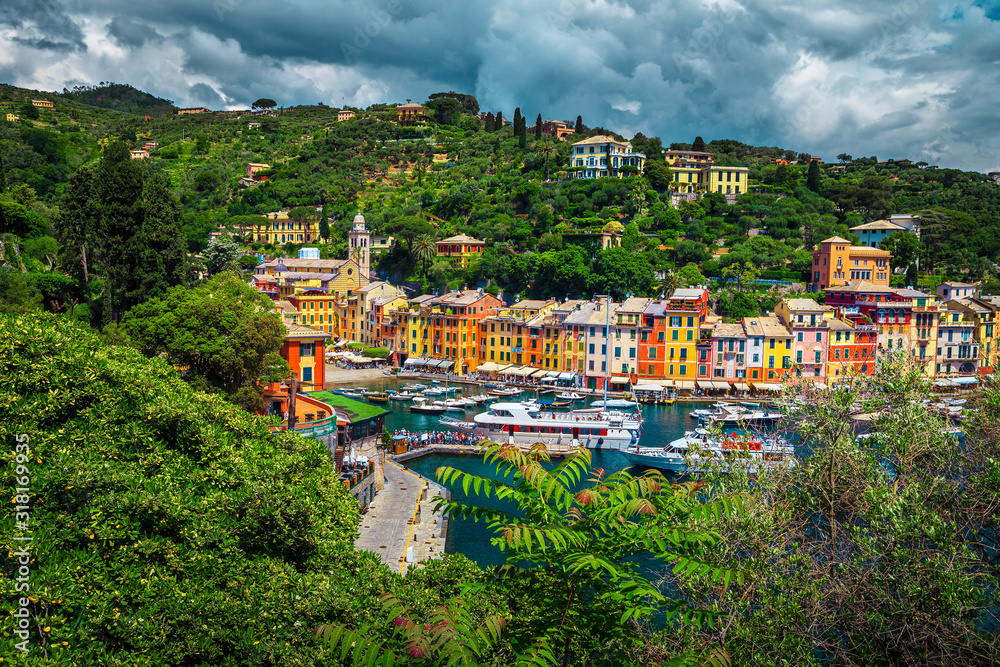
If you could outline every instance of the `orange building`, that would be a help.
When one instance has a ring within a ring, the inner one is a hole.
[[[325,380],[325,353],[326,341],[330,338],[329,334],[310,327],[292,323],[285,320],[286,334],[280,352],[281,357],[287,362],[293,373],[298,379],[302,386],[303,391],[319,390],[324,388]]]
[[[485,242],[465,235],[459,234],[436,242],[436,257],[449,258],[456,267],[466,268],[485,251]]]
[[[410,357],[404,362],[407,367],[431,370],[437,369],[462,375],[473,372],[479,364],[477,352],[481,340],[476,340],[482,318],[496,313],[503,306],[503,302],[495,296],[474,290],[460,290],[436,297],[423,296],[410,301],[406,309],[390,310],[390,316],[394,316],[399,326],[405,333],[399,352]]]
[[[852,246],[851,242],[836,235],[822,241],[813,253],[812,281],[809,286],[813,292],[829,287],[843,285],[850,281],[864,281],[885,287],[889,286],[890,270],[889,262],[891,255],[888,251],[862,246]]]
[[[877,327],[873,325],[855,323],[845,318],[829,319],[829,338],[827,368],[827,383],[834,384],[844,378],[854,375],[874,375],[877,332]]]

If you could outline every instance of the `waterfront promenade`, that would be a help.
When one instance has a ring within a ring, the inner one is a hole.
[[[441,558],[444,553],[447,530],[447,523],[440,513],[433,513],[434,497],[447,493],[443,487],[404,468],[387,459],[384,469],[386,487],[378,493],[361,519],[360,533],[355,542],[356,550],[371,551],[379,555],[383,563],[401,574],[405,574],[408,568],[416,563],[433,558]]]

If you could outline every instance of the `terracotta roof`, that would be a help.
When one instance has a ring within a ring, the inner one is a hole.
[[[629,297],[622,303],[618,309],[618,312],[630,313],[642,313],[652,300],[650,298],[638,297]]]
[[[286,320],[284,322],[286,330],[286,334],[285,338],[331,338],[330,334],[318,330],[310,327],[291,323]]]
[[[893,223],[887,220],[879,220],[849,228],[851,231],[862,230],[862,231],[881,230],[906,231],[904,227]]]
[[[436,242],[436,244],[465,243],[485,244],[485,241],[476,239],[463,234],[459,234]]]
[[[849,281],[847,284],[833,287],[827,287],[824,291],[877,293],[894,293],[894,290],[888,287],[879,285],[866,281],[856,281],[858,282]]]
[[[849,331],[854,329],[853,323],[839,318],[834,318],[828,321],[828,326],[831,331]]]
[[[614,143],[622,145],[629,144],[629,142],[619,141],[607,135],[597,135],[574,143],[573,146],[582,145],[593,144]]]
[[[819,303],[811,299],[805,298],[792,298],[784,300],[790,311],[815,311],[824,312],[833,311],[832,307]]]
[[[281,313],[286,314],[290,314],[297,315],[298,311],[296,307],[287,301],[282,300],[275,303]]]
[[[767,316],[759,318],[762,329],[766,337],[791,337],[792,333],[788,329],[776,316]]]
[[[713,338],[738,338],[745,337],[746,333],[742,324],[738,323],[720,323],[715,325],[712,334]]]

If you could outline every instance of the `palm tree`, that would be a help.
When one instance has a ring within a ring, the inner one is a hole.
[[[427,275],[427,262],[436,255],[436,245],[433,239],[429,236],[424,235],[415,239],[413,245],[413,255],[415,260],[423,263],[423,276],[426,281]]]
[[[546,181],[550,180],[549,173],[549,159],[552,154],[556,152],[555,146],[550,143],[548,143],[541,146],[540,150],[545,155],[546,163]]]
[[[660,283],[660,287],[663,295],[667,297],[671,296],[676,289],[680,286],[680,279],[676,274],[670,271],[666,271]]]

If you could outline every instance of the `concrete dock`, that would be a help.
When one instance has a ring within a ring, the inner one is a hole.
[[[433,558],[441,558],[444,553],[447,530],[447,521],[441,514],[433,511],[435,497],[448,493],[443,487],[398,465],[387,459],[384,471],[386,487],[378,493],[361,519],[360,533],[355,543],[355,549],[375,552],[380,556],[383,563],[401,574],[405,574],[408,568],[416,563]]]

